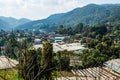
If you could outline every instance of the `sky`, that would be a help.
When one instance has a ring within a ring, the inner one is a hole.
[[[18,19],[21,18],[27,18],[33,20],[41,19],[46,18],[52,14],[60,13],[64,13],[69,11],[73,9],[78,7],[82,7],[88,4],[94,3],[95,4],[116,4],[120,3],[120,0],[0,0],[0,16],[13,17]]]

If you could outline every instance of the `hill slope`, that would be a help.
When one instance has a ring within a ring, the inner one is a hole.
[[[10,26],[12,26],[8,23],[0,19],[0,31],[2,29],[7,30],[11,29]]]
[[[28,22],[30,22],[30,20],[24,18],[18,19],[17,19],[10,17],[6,17],[0,16],[0,29],[2,29],[6,30],[7,29],[8,30],[17,26],[24,24]]]
[[[41,29],[50,31],[56,29],[59,25],[63,24],[62,25],[70,26],[74,26],[79,23],[81,22],[85,24],[93,25],[98,23],[102,23],[111,22],[120,21],[120,5],[118,4],[108,4],[102,5],[90,4],[81,8],[77,8],[71,11],[66,13],[56,14],[52,15],[45,19],[40,20],[32,21],[28,23],[18,26],[17,29]]]

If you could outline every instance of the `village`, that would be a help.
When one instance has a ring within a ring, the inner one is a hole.
[[[59,34],[55,34],[54,32],[46,34],[44,33],[37,34],[33,32],[32,31],[32,35],[28,33],[15,33],[13,34],[17,34],[16,39],[19,43],[20,42],[28,38],[29,39],[28,42],[31,38],[32,44],[33,45],[29,47],[37,49],[40,48],[42,49],[43,47],[43,43],[47,42],[45,41],[52,43],[53,47],[53,52],[56,53],[60,51],[71,51],[76,55],[72,56],[70,56],[70,62],[69,66],[73,67],[75,68],[71,69],[71,72],[73,76],[71,77],[67,76],[65,77],[57,78],[57,80],[61,79],[66,80],[67,80],[67,78],[71,79],[72,80],[76,79],[81,80],[81,79],[84,80],[93,80],[93,79],[97,80],[101,79],[99,80],[107,80],[105,79],[111,80],[109,79],[113,80],[115,79],[119,80],[120,76],[119,77],[120,69],[120,64],[119,66],[120,59],[115,59],[108,61],[106,61],[106,62],[101,65],[103,66],[93,67],[91,65],[91,67],[84,69],[80,69],[76,66],[80,66],[82,65],[82,61],[80,60],[78,56],[74,56],[77,55],[80,55],[86,48],[87,50],[86,43],[81,43],[81,41],[80,39],[76,40],[78,39],[76,38],[80,38],[81,34],[76,34],[73,36],[66,36]],[[19,62],[17,60],[13,60],[7,57],[5,57],[6,47],[7,46],[1,46],[1,53],[2,53],[0,57],[0,66],[1,64],[0,68],[1,70],[6,69],[14,68],[18,66]],[[90,42],[91,38],[85,38],[86,42]],[[6,33],[8,37],[12,34],[10,33]],[[21,36],[22,35],[24,36]],[[118,73],[115,73],[116,72]]]

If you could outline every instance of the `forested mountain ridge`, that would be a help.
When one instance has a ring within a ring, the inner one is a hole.
[[[12,17],[8,17],[0,16],[0,29],[8,30],[22,24],[24,24],[31,21],[31,20],[25,18],[17,19],[16,19]]]
[[[2,29],[6,30],[10,29],[10,24],[0,19],[0,29]]]
[[[79,8],[77,8],[73,10],[66,13],[64,13],[54,14],[45,19],[40,20],[32,21],[28,23],[18,26],[17,29],[40,29],[47,30],[49,31],[54,30],[59,27],[59,25],[71,26],[72,27],[76,26],[76,24],[81,23],[83,23],[87,25],[92,25],[100,23],[112,22],[111,23],[117,22],[119,25],[120,19],[120,5],[118,4],[109,4],[99,5],[93,4],[89,4],[89,5]]]

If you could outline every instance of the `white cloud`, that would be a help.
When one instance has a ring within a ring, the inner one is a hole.
[[[39,19],[47,17],[51,14],[57,13],[61,13],[66,12],[73,9],[77,7],[80,7],[85,5],[89,3],[105,3],[107,2],[102,2],[103,0],[102,1],[94,0],[0,0],[0,16],[10,16],[18,18],[27,17],[25,18],[35,19]],[[108,2],[112,0],[107,0]],[[120,0],[116,0],[118,1]]]

